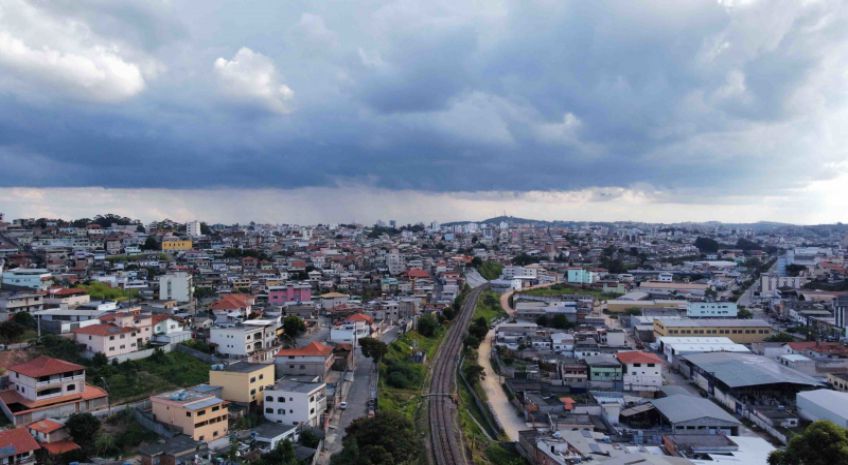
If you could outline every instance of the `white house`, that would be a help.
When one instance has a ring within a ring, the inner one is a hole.
[[[52,275],[47,269],[27,268],[16,268],[2,272],[2,284],[7,285],[42,290],[48,289],[53,283]]]
[[[272,387],[265,390],[264,414],[266,419],[276,423],[291,424],[315,427],[319,425],[321,416],[326,409],[325,383],[321,382],[312,383],[289,380],[280,380]]]
[[[562,333],[560,332],[551,334],[552,348],[553,351],[558,353],[569,352],[573,351],[574,347],[574,343],[575,339],[573,334],[567,333]]]
[[[663,384],[662,369],[663,371],[663,362],[658,356],[650,352],[634,351],[623,351],[617,353],[616,357],[623,366],[623,387],[625,391],[636,391],[640,392],[649,391],[656,391],[660,390]]]
[[[361,338],[370,336],[372,328],[373,318],[365,314],[357,313],[349,317],[339,324],[332,327],[330,333],[330,341],[335,342],[354,343]]]
[[[232,357],[240,358],[258,355],[260,360],[266,360],[264,354],[269,353],[269,349],[273,349],[277,343],[276,326],[270,323],[266,325],[236,324],[217,326],[213,326],[210,331],[210,342],[216,345],[217,352]]]

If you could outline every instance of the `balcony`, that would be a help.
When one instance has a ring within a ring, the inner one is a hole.
[[[53,386],[60,385],[66,382],[80,381],[84,381],[86,375],[83,374],[79,375],[63,377],[57,377],[42,381],[36,381],[36,388],[43,388]]]

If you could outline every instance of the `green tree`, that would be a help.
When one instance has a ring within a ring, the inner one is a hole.
[[[257,463],[259,465],[299,465],[292,442],[288,440],[285,440],[278,443],[275,449],[265,454],[263,454]]]
[[[794,342],[796,339],[789,334],[785,332],[781,332],[770,336],[764,339],[764,342],[781,342],[783,343]]]
[[[695,247],[697,247],[701,253],[705,254],[710,253],[716,253],[719,248],[719,243],[715,240],[710,238],[704,237],[697,237],[694,243]]]
[[[428,338],[433,337],[436,333],[439,324],[435,317],[431,314],[427,314],[422,316],[418,320],[417,325],[417,329],[420,334]]]
[[[737,314],[737,318],[742,319],[749,319],[753,318],[753,313],[749,310],[747,308],[741,307],[740,309],[739,307]]]
[[[465,376],[469,383],[474,384],[478,382],[481,378],[484,372],[483,366],[478,365],[476,361],[472,361],[467,364],[463,367],[463,372]]]
[[[367,337],[359,339],[359,341],[363,355],[372,359],[375,363],[379,363],[388,351],[388,346],[383,342],[371,337]]]
[[[360,418],[354,421],[346,430],[347,434],[343,440],[344,448],[342,452],[334,456],[331,461],[331,465],[400,465],[416,463],[422,453],[419,440],[413,428],[412,423],[400,414],[393,412],[380,412],[372,418]]]
[[[74,441],[86,450],[90,450],[94,446],[94,442],[101,425],[99,420],[90,413],[77,413],[71,415],[67,420],[66,425],[68,432]]]
[[[141,250],[160,250],[161,247],[159,242],[157,241],[155,237],[152,236],[148,236],[145,241],[141,248],[143,249]]]
[[[467,347],[474,348],[474,349],[478,348],[481,343],[481,340],[474,335],[470,334],[465,337],[464,341],[464,345]]]
[[[37,323],[34,317],[28,312],[22,311],[14,314],[13,321],[19,325],[25,328],[32,329],[36,329]]]
[[[800,434],[793,437],[789,442],[785,450],[776,450],[769,455],[768,461],[769,465],[848,465],[848,430],[826,420],[820,420],[812,423]]]
[[[557,314],[552,317],[550,325],[554,328],[561,329],[568,329],[572,327],[572,324],[567,318],[564,314]]]
[[[294,315],[289,315],[283,321],[283,326],[285,337],[289,339],[293,343],[295,343],[296,339],[306,331],[306,325],[302,319]]]
[[[485,318],[481,316],[475,319],[470,326],[468,332],[479,340],[483,340],[488,332],[489,329],[488,324]]]
[[[321,436],[315,431],[311,429],[304,429],[300,434],[299,441],[303,446],[311,448],[317,448],[321,440]]]

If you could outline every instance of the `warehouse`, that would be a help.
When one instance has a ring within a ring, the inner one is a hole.
[[[679,319],[655,319],[653,324],[655,337],[675,336],[688,337],[727,337],[736,343],[745,344],[762,341],[773,334],[773,329],[767,321],[752,319],[748,320],[742,319],[701,319],[681,318]]]
[[[698,353],[717,352],[736,352],[747,353],[751,351],[744,345],[735,343],[727,337],[681,337],[667,336],[658,338],[658,349],[672,366],[676,366],[679,358],[686,355]]]
[[[799,392],[796,398],[796,406],[801,417],[809,421],[828,420],[844,428],[848,428],[848,393],[840,392],[828,389],[818,389],[818,390]]]
[[[782,365],[768,358],[750,353],[714,352],[688,355],[681,357],[680,370],[690,378],[704,391],[732,411],[739,413],[760,406],[780,406],[793,404],[797,393],[804,390],[820,387],[821,383],[814,378]]]
[[[741,422],[729,414],[719,406],[707,399],[686,395],[673,395],[665,398],[652,400],[651,403],[670,426],[674,434],[723,434],[733,436],[738,435]]]

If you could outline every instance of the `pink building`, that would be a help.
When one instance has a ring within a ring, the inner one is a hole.
[[[291,303],[311,301],[312,297],[311,292],[311,286],[304,284],[288,284],[284,286],[274,286],[268,288],[268,303],[274,305],[283,305],[287,303]]]

